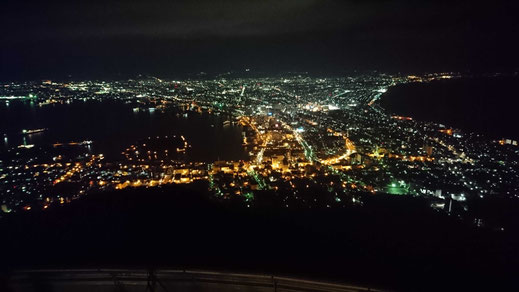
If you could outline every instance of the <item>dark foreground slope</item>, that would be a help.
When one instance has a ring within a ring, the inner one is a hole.
[[[518,257],[517,241],[512,231],[497,232],[472,228],[455,219],[432,211],[419,199],[380,196],[367,198],[363,208],[329,209],[243,208],[230,202],[222,203],[207,200],[206,194],[177,187],[129,190],[92,195],[62,207],[56,207],[44,212],[30,212],[4,218],[0,223],[2,251],[2,268],[4,272],[24,268],[50,268],[163,267],[253,272],[304,277],[401,290],[462,290],[504,287],[512,285]]]

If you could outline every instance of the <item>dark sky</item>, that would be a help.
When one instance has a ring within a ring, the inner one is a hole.
[[[134,1],[41,1],[3,0],[0,4],[0,80],[22,79],[57,78],[69,75],[76,77],[91,78],[142,73],[163,76],[175,76],[198,71],[219,72],[249,68],[268,72],[299,71],[326,73],[358,70],[407,71],[482,70],[515,70],[519,64],[519,41],[518,1],[387,1],[365,0],[361,1],[291,0],[168,1],[164,0]]]

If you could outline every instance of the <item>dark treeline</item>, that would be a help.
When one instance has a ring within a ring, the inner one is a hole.
[[[2,259],[1,266],[6,275],[11,269],[33,268],[165,267],[253,272],[331,280],[374,287],[409,291],[464,290],[503,287],[513,284],[518,256],[517,232],[512,230],[498,231],[478,229],[460,220],[432,210],[423,199],[400,196],[365,196],[363,207],[305,209],[276,207],[266,204],[246,209],[239,200],[216,201],[208,199],[206,192],[175,186],[150,189],[134,189],[91,195],[60,207],[54,206],[45,211],[36,211],[4,217],[0,222]]]

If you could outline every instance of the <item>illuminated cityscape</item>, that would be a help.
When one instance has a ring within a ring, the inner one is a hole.
[[[519,132],[517,113],[519,74],[519,1],[303,0],[260,0],[33,1],[5,0],[0,7],[0,292],[225,291],[305,292],[314,291],[519,291]]]
[[[494,195],[517,196],[519,183],[517,141],[510,139],[490,140],[483,135],[466,132],[438,123],[418,121],[410,117],[393,115],[378,104],[389,88],[398,84],[422,82],[465,77],[455,72],[414,76],[374,74],[337,78],[319,78],[300,75],[275,78],[231,78],[223,76],[212,79],[197,79],[180,81],[151,78],[109,82],[100,81],[3,83],[0,87],[4,111],[14,106],[29,107],[34,111],[53,111],[57,107],[71,107],[77,104],[89,104],[95,107],[104,107],[109,103],[134,116],[172,115],[185,120],[204,115],[218,117],[211,126],[235,132],[234,140],[225,143],[236,143],[243,153],[239,159],[198,159],[188,138],[194,133],[182,133],[173,128],[165,130],[169,135],[143,136],[119,150],[121,154],[108,156],[95,148],[96,144],[110,142],[115,137],[105,137],[107,142],[88,136],[82,141],[58,141],[46,144],[41,137],[53,130],[43,124],[33,129],[20,129],[15,132],[3,133],[4,145],[0,171],[3,213],[46,209],[55,205],[65,204],[93,192],[140,187],[158,187],[169,184],[204,185],[216,200],[234,199],[249,207],[265,203],[265,198],[282,207],[341,207],[363,204],[362,195],[382,193],[426,197],[432,209],[464,217],[468,208],[465,200],[476,197],[483,198]],[[481,218],[468,218],[479,226],[486,224]],[[204,131],[194,126],[190,131]],[[113,111],[114,120],[119,113]]]

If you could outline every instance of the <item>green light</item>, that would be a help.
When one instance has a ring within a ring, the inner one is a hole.
[[[246,194],[245,192],[243,196],[248,200],[250,200],[254,199],[254,194],[251,192],[247,192]]]
[[[393,183],[392,182],[391,187],[396,187],[396,185],[397,184]]]

